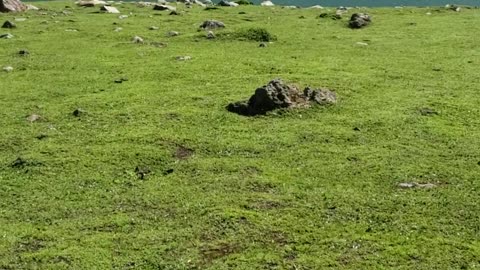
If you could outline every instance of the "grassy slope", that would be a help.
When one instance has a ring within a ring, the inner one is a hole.
[[[478,203],[480,159],[480,86],[478,38],[480,11],[467,9],[459,13],[437,12],[427,16],[428,9],[370,9],[375,24],[356,32],[345,28],[346,20],[317,19],[318,10],[294,10],[245,7],[207,11],[195,8],[178,17],[129,5],[118,7],[131,17],[121,21],[114,15],[91,13],[97,9],[73,8],[73,15],[63,16],[65,2],[37,3],[49,11],[28,12],[28,19],[11,32],[16,38],[0,41],[0,65],[13,65],[15,72],[0,74],[0,269],[36,268],[43,269],[308,269],[466,269],[480,267],[480,207]],[[341,100],[336,107],[302,110],[266,117],[246,118],[227,112],[223,107],[229,102],[248,98],[255,88],[277,77],[303,85],[334,87]],[[210,41],[198,37],[197,26],[208,18],[222,19],[230,30],[260,25],[278,36],[278,41],[261,49],[256,42]],[[398,182],[438,183],[436,189],[399,190]],[[195,155],[187,160],[178,160],[173,156],[179,144],[195,150]],[[169,43],[165,48],[130,43],[132,36]],[[139,180],[133,171],[137,165],[149,167],[153,173],[145,180]],[[31,162],[24,168],[11,168],[10,163],[20,156]],[[418,108],[431,107],[441,114],[429,117],[418,114]],[[30,124],[24,118],[35,112],[47,120]],[[88,112],[77,119],[70,112],[79,107]],[[180,55],[191,55],[193,60],[179,63],[174,58]],[[183,35],[167,39],[164,34],[174,29]],[[26,58],[16,54],[22,48],[32,53]],[[356,41],[368,40],[369,47],[355,46]],[[119,76],[130,80],[121,84],[112,83]],[[0,21],[13,18],[14,14],[0,14]],[[152,24],[161,27],[158,31],[147,30]],[[173,174],[163,175],[167,169],[174,169]],[[47,139],[35,138],[46,133]],[[71,27],[80,32],[66,32]],[[120,25],[122,32],[112,31]]]

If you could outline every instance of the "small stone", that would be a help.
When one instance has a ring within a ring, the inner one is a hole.
[[[430,108],[424,107],[426,108],[423,108],[419,109],[420,114],[424,116],[429,116],[436,115],[440,114],[438,112]]]
[[[368,46],[369,44],[365,42],[356,42],[355,45],[362,46]]]
[[[176,59],[178,61],[185,61],[190,60],[193,58],[190,56],[177,56]]]
[[[118,27],[114,29],[115,32],[119,32],[123,30],[123,28],[122,27]]]
[[[171,15],[180,15],[180,13],[178,13],[178,12],[174,10],[175,11],[172,11],[168,14]]]
[[[36,114],[33,114],[29,116],[25,119],[31,123],[41,120],[42,118],[41,116]]]
[[[259,44],[259,47],[263,48],[267,47],[267,43],[263,42]]]
[[[308,101],[312,101],[318,104],[319,105],[326,105],[335,104],[337,101],[336,93],[328,89],[321,89],[323,88],[317,89],[312,89],[307,87],[304,91],[304,95]]]
[[[417,185],[414,183],[400,183],[397,185],[401,188],[413,188]]]
[[[174,36],[178,36],[180,33],[176,31],[169,31],[167,34],[167,36],[174,37]]]
[[[144,43],[144,42],[143,38],[142,38],[138,36],[134,36],[132,40],[133,43]]]
[[[30,54],[28,50],[20,50],[18,54],[24,56],[29,55]]]
[[[1,28],[7,28],[11,29],[12,28],[16,28],[16,24],[12,22],[7,20],[8,21],[5,21]]]
[[[149,30],[159,30],[159,27],[155,26],[151,26],[150,25]]]
[[[128,78],[122,77],[123,78],[119,78],[113,81],[116,83],[123,83],[124,81],[128,81]]]
[[[5,66],[4,68],[3,66],[3,71],[7,72],[11,72],[15,69],[13,67],[9,66]]]
[[[122,20],[128,18],[128,15],[120,15],[118,18]]]
[[[215,32],[209,31],[208,30],[206,37],[208,39],[215,39],[216,37],[214,33]]]
[[[10,39],[14,37],[12,34],[8,33],[4,34],[2,34],[1,33],[0,38],[6,39]]]
[[[26,18],[15,18],[15,21],[19,22],[23,22],[27,20]]]
[[[84,109],[78,108],[74,110],[72,114],[76,117],[80,117],[82,115],[86,113],[86,111],[82,110]]]

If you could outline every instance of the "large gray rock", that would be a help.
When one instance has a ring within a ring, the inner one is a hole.
[[[349,27],[353,29],[357,29],[362,28],[370,24],[371,22],[371,18],[368,14],[360,13],[354,13],[351,17],[349,23]]]
[[[0,0],[0,12],[20,12],[25,11],[28,9],[27,5],[23,4],[20,0]]]
[[[207,29],[225,28],[225,24],[223,22],[215,20],[206,20],[208,21],[204,21],[200,27],[200,28]]]
[[[306,88],[302,94],[297,87],[286,84],[280,79],[270,81],[267,85],[258,88],[248,101],[243,101],[232,103],[227,106],[227,110],[243,115],[252,116],[266,113],[273,110],[285,108],[305,108],[309,107],[313,104],[323,105],[336,104],[336,94],[328,89],[316,89]]]
[[[165,10],[172,11],[176,11],[176,8],[172,6],[159,4],[155,4],[157,5],[154,5],[153,10],[163,11]]]
[[[222,0],[216,5],[230,7],[235,7],[239,5],[236,3],[224,0]]]

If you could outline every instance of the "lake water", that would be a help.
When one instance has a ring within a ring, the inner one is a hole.
[[[480,0],[272,0],[274,4],[281,5],[311,6],[318,5],[330,7],[347,6],[356,6],[379,7],[386,6],[384,7],[395,6],[444,6],[447,4],[478,6],[480,5]],[[258,3],[262,2],[259,0],[253,0],[253,2]]]

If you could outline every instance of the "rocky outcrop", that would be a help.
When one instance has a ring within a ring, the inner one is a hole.
[[[200,28],[207,29],[225,28],[225,24],[223,22],[215,20],[206,20],[208,21],[204,21],[200,26]]]
[[[368,14],[360,13],[354,13],[351,17],[349,23],[349,27],[353,29],[357,29],[362,28],[370,24],[371,22],[371,18]]]
[[[242,101],[231,103],[226,107],[228,111],[237,113],[241,115],[251,116],[265,114],[270,111],[278,109],[297,108],[307,108],[314,104],[323,105],[335,104],[337,100],[336,94],[328,89],[317,89],[307,88],[301,93],[296,86],[286,84],[280,79],[270,81],[267,85],[258,88],[248,101]]]
[[[27,5],[23,4],[20,0],[0,0],[0,12],[20,12],[28,10],[28,9]]]

